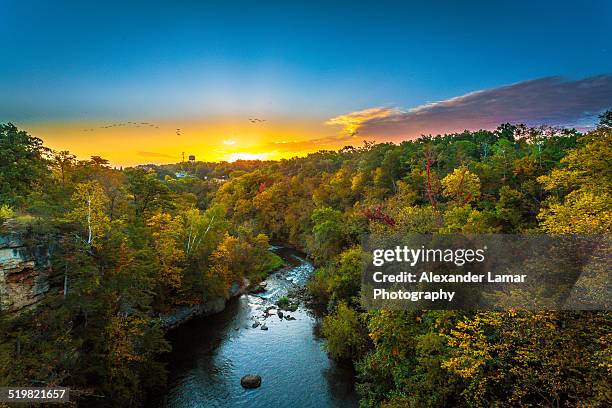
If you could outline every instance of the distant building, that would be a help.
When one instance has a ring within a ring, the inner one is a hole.
[[[196,155],[189,155],[188,159],[189,159],[190,162],[195,162],[196,157],[194,156]]]

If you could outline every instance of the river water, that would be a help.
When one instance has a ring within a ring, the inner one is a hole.
[[[224,311],[216,315],[195,319],[169,333],[168,337],[174,349],[169,357],[169,369],[168,386],[163,395],[157,396],[149,406],[158,408],[233,407],[299,408],[304,407],[357,407],[357,399],[354,389],[354,374],[351,368],[339,365],[328,357],[322,347],[322,340],[319,334],[320,318],[303,304],[294,312],[286,312],[296,320],[281,319],[272,309],[270,317],[264,318],[265,311],[295,286],[303,286],[313,271],[313,266],[298,252],[284,248],[275,248],[276,252],[287,262],[288,266],[273,274],[267,280],[266,291],[257,295],[249,294],[230,301]],[[262,376],[262,384],[260,388],[249,390],[240,387],[240,377],[250,373]],[[256,320],[267,326],[267,331],[251,327]]]

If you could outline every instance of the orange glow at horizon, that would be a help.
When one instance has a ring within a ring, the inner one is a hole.
[[[132,166],[140,164],[165,164],[181,162],[183,156],[195,155],[197,161],[272,160],[304,155],[323,149],[338,149],[347,144],[345,139],[338,137],[336,129],[324,124],[324,120],[312,119],[272,119],[254,124],[245,119],[221,118],[214,120],[127,122],[64,122],[30,123],[16,124],[34,136],[41,138],[46,146],[56,151],[67,150],[74,154],[80,159],[86,159],[94,155],[100,156],[109,160],[113,166]]]

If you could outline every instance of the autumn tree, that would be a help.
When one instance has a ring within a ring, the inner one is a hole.
[[[108,200],[101,186],[96,181],[91,181],[77,184],[74,188],[75,191],[72,197],[73,209],[68,215],[69,219],[76,221],[84,227],[84,240],[87,245],[94,245],[96,240],[107,230],[110,228],[110,221],[106,211],[106,207]]]
[[[597,130],[591,132],[580,139],[581,146],[572,150],[561,161],[563,167],[552,170],[550,174],[537,178],[545,189],[553,194],[547,201],[541,210],[539,216],[544,230],[550,233],[604,233],[612,231],[612,131],[601,125]]]
[[[480,180],[478,176],[468,170],[467,167],[463,166],[456,169],[442,180],[443,191],[443,195],[457,205],[464,205],[478,199],[480,195]]]
[[[160,212],[147,219],[147,226],[151,229],[152,242],[157,258],[161,265],[158,281],[161,285],[166,286],[175,291],[179,291],[182,287],[182,276],[186,255],[181,241],[182,235],[182,220],[178,217],[173,217],[167,213]]]

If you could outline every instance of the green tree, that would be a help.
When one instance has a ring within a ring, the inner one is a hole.
[[[344,303],[340,303],[333,313],[325,317],[323,321],[322,332],[326,339],[325,348],[334,358],[342,359],[355,358],[360,356],[366,349],[368,345],[367,335],[359,313],[348,306]]]
[[[149,211],[153,211],[159,208],[165,208],[170,206],[170,190],[163,181],[158,179],[155,171],[141,168],[127,168],[125,172],[127,180],[127,188],[131,196],[132,203],[135,211],[136,216],[142,216]]]
[[[49,150],[44,147],[41,139],[31,136],[26,132],[18,129],[11,123],[0,124],[0,204],[24,204],[27,196],[34,190],[38,190],[47,178],[48,170],[48,163],[46,156]]]
[[[313,253],[318,260],[325,261],[331,259],[340,252],[343,240],[342,215],[340,211],[327,207],[322,207],[314,210],[311,217],[313,225]]]

